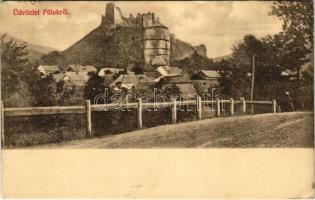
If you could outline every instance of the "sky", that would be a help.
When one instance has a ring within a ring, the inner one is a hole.
[[[262,37],[269,34],[275,34],[281,31],[282,27],[282,23],[278,18],[268,15],[271,9],[272,2],[268,1],[234,1],[178,2],[174,1],[170,2],[124,2],[115,2],[116,6],[120,7],[124,16],[128,17],[131,14],[154,12],[156,17],[159,17],[161,22],[169,27],[170,32],[174,34],[176,38],[195,45],[205,44],[207,48],[207,55],[211,58],[227,55],[231,53],[231,47],[242,39],[247,34],[253,34],[257,37]],[[55,48],[59,50],[64,50],[83,37],[98,26],[101,21],[101,15],[105,13],[105,7],[107,2],[84,2],[71,1],[67,2],[2,2],[0,15],[1,23],[1,33],[5,32],[11,35],[31,43],[43,45]],[[60,9],[65,8],[70,11],[70,15],[52,16],[43,15],[37,16],[21,16],[13,15],[13,9],[45,9],[43,8]]]

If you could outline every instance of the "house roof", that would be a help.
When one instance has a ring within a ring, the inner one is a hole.
[[[221,77],[221,76],[218,71],[214,70],[201,70],[200,72],[206,76],[210,78],[217,78]]]
[[[37,69],[40,71],[48,73],[52,73],[55,72],[60,71],[60,68],[56,65],[39,65],[39,67]]]
[[[52,75],[54,80],[56,81],[54,82],[58,82],[57,83],[63,80],[65,79],[63,78],[67,75],[63,73],[57,73],[59,74],[54,74]]]
[[[147,83],[154,82],[153,80],[144,75],[120,75],[116,80],[112,82],[111,86],[115,86],[117,84],[115,83],[121,82],[121,84],[131,84],[135,86],[140,83]]]
[[[152,65],[161,66],[167,65],[167,63],[164,59],[164,58],[160,56],[156,56],[152,61],[151,63]]]
[[[201,70],[198,72],[209,78],[220,78],[221,76],[218,71],[214,70]]]
[[[162,78],[158,79],[164,83],[192,83],[192,81],[182,76],[166,76],[164,77],[160,77]]]
[[[67,73],[65,77],[64,76],[64,80],[68,81],[71,84],[75,86],[85,86],[88,80],[89,80],[89,76],[88,74],[83,72],[84,73],[80,72],[82,73],[78,72],[80,73]]]
[[[195,95],[197,94],[196,90],[192,83],[187,82],[185,83],[166,83],[162,85],[165,86],[175,85],[178,89],[180,93],[180,96],[184,98],[191,98]]]
[[[159,67],[158,67],[157,71],[163,76],[176,76],[181,75],[182,71],[182,70],[177,67],[161,66]]]
[[[92,72],[96,72],[97,70],[95,66],[88,65],[86,66],[81,66],[81,71]]]
[[[75,72],[94,72],[92,71],[96,72],[97,70],[94,66],[88,65],[84,66],[82,65],[78,65],[72,64],[68,66],[66,70],[66,71],[70,71],[71,70]]]
[[[74,65],[73,64],[69,65],[66,69],[66,71],[73,71],[78,72],[79,70],[79,66],[78,65]]]
[[[116,68],[108,68],[107,67],[100,69],[100,70],[98,74],[100,76],[104,76],[106,73],[106,71],[109,71],[114,74],[114,73],[118,73],[124,71],[124,69]]]

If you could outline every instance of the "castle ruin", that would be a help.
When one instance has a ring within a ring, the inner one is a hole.
[[[138,27],[142,29],[143,53],[143,63],[146,67],[147,65],[153,66],[155,60],[163,61],[165,62],[158,62],[158,65],[169,65],[170,59],[171,35],[167,27],[160,22],[159,18],[155,18],[155,14],[150,12],[143,14],[139,14],[135,17],[131,15],[128,18],[123,16],[120,8],[113,3],[108,3],[106,6],[106,11],[105,16],[102,16],[101,26],[107,29],[113,29],[119,27]]]

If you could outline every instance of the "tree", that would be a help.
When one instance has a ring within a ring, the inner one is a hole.
[[[143,69],[137,64],[133,66],[131,71],[135,73],[136,75],[143,74]]]
[[[13,92],[17,90],[19,85],[16,83],[19,83],[21,78],[20,74],[18,73],[24,71],[28,61],[26,57],[27,53],[25,50],[26,46],[25,44],[20,45],[13,41],[13,39],[12,39],[7,42],[3,41],[6,35],[1,36],[1,54],[2,84],[2,92],[6,93],[7,94],[11,92]]]
[[[308,51],[310,52],[312,48],[313,42],[313,1],[275,1],[270,14],[279,17],[283,22],[283,34],[288,44],[295,44],[294,46]]]
[[[74,96],[74,91],[62,82],[56,83],[52,76],[49,76],[45,78],[41,78],[37,72],[38,62],[30,63],[26,57],[27,53],[25,44],[18,44],[13,40],[5,41],[6,34],[1,37],[1,72],[2,83],[1,87],[2,93],[2,99],[4,102],[5,106],[15,107],[24,106],[48,106],[69,104],[75,100]]]
[[[31,100],[31,96],[29,93],[29,84],[25,81],[31,80],[24,76],[29,76],[34,70],[34,65],[29,63],[28,59],[26,58],[27,54],[26,49],[26,44],[19,44],[12,39],[8,41],[5,40],[6,34],[1,35],[1,97],[3,101],[5,106],[15,107],[20,106],[28,106]]]
[[[56,51],[52,51],[47,54],[43,55],[40,59],[40,63],[46,65],[57,65],[63,67],[67,66],[66,65],[66,62],[64,57],[60,52]]]
[[[209,58],[203,56],[197,53],[199,52],[195,51],[190,55],[190,56],[177,61],[175,60],[171,62],[171,66],[179,67],[179,68],[183,70],[183,72],[187,74],[191,77],[193,77],[194,73],[199,70],[204,69],[209,69],[213,68],[213,60]]]
[[[33,102],[33,106],[54,106],[59,105],[63,102],[60,102],[62,97],[61,91],[62,83],[59,84],[55,82],[55,81],[52,76],[48,76],[44,78],[40,78],[40,79],[36,81],[36,85],[35,83],[30,90],[32,95],[34,98]]]
[[[300,75],[301,66],[305,61],[305,56],[312,52],[313,46],[313,1],[278,1],[273,4],[272,10],[270,14],[276,16],[283,21],[283,32],[282,32],[275,36],[278,41],[274,41],[274,43],[282,43],[279,47],[279,52],[278,56],[281,57],[282,62],[281,64],[287,68],[293,70],[297,72],[297,78],[299,81]]]
[[[279,64],[282,68],[291,70],[296,72],[296,80],[294,91],[295,93],[294,98],[309,99],[313,99],[313,78],[313,67],[311,63],[311,60],[313,56],[313,19],[314,15],[313,8],[313,1],[279,1],[274,3],[270,14],[276,16],[283,21],[283,31],[280,33],[274,36],[272,43],[278,47],[278,56],[280,60]],[[308,101],[308,107],[312,107],[313,101]],[[304,67],[308,63],[309,63],[309,67]],[[297,102],[301,102],[301,100],[296,100]],[[304,107],[303,102],[301,107]]]
[[[221,90],[222,94],[224,94],[228,96],[236,97],[237,96],[241,96],[241,94],[237,94],[236,96],[235,92],[237,91],[236,85],[237,87],[237,83],[234,83],[232,76],[232,72],[234,77],[235,73],[235,72],[233,73],[235,66],[234,68],[233,63],[231,59],[222,59],[221,61],[217,62],[214,64],[217,69],[219,69],[220,78],[218,80],[220,87],[221,85]]]
[[[180,90],[175,84],[171,84],[169,85],[164,85],[162,88],[162,94],[170,100],[173,98],[181,97],[180,96],[181,93]]]
[[[95,99],[98,95],[104,95],[106,88],[108,92],[108,93],[106,98],[108,98],[108,101],[111,95],[111,91],[109,85],[105,82],[104,78],[103,78],[99,76],[95,73],[96,74],[91,75],[84,90],[84,98],[87,99],[91,100],[92,102],[93,103]],[[98,102],[101,103],[106,103],[104,102]]]
[[[254,98],[263,98],[270,97],[274,96],[273,86],[280,78],[281,70],[276,63],[276,56],[274,56],[274,49],[267,43],[263,40],[258,40],[255,36],[251,35],[246,35],[242,41],[237,44],[233,46],[232,51],[233,51],[231,59],[225,60],[225,59],[216,64],[216,68],[221,69],[221,77],[219,80],[220,86],[222,86],[222,91],[226,95],[238,98],[243,96],[249,98],[250,93],[251,79],[252,73],[253,57],[255,57],[255,71],[256,69],[255,78],[255,83]]]

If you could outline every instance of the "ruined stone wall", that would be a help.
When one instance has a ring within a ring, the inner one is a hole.
[[[155,18],[154,17],[154,13],[150,13],[150,12],[146,14],[142,14],[142,23],[143,27],[150,27],[154,25]]]
[[[171,40],[171,64],[173,61],[180,60],[190,57],[195,53],[193,52],[197,52],[197,54],[203,57],[207,58],[207,50],[206,46],[202,44],[198,46],[192,46],[192,45],[188,43],[175,38],[176,37],[172,37]]]
[[[121,24],[125,21],[124,20],[122,14],[122,13],[119,7],[116,7],[114,3],[109,3],[106,5],[106,9],[105,16],[102,16],[102,26],[106,28],[116,28],[116,25]]]
[[[205,91],[216,87],[219,85],[218,79],[213,79],[211,80],[194,80],[192,81],[194,86],[196,89],[198,94],[200,94],[200,95],[205,93]]]
[[[202,44],[198,46],[195,46],[195,49],[198,54],[202,56],[207,57],[207,50],[205,45],[203,44]]]
[[[123,23],[124,20],[123,17],[122,13],[119,7],[115,7],[114,12],[115,13],[114,18],[114,22],[115,24],[119,24]]]
[[[114,10],[115,6],[114,3],[108,3],[106,6],[105,19],[108,23],[113,24],[114,24],[114,22],[115,8]]]
[[[137,17],[130,16],[129,18],[123,17],[120,8],[116,7],[114,3],[108,3],[106,7],[106,14],[102,18],[102,23],[101,27],[108,29],[133,27],[142,29],[143,61],[141,62],[145,65],[150,65],[153,59],[158,56],[162,57],[168,65],[170,58],[171,38],[170,33],[167,27],[160,23],[159,18],[155,19],[155,14],[150,12],[143,14],[138,14]]]

